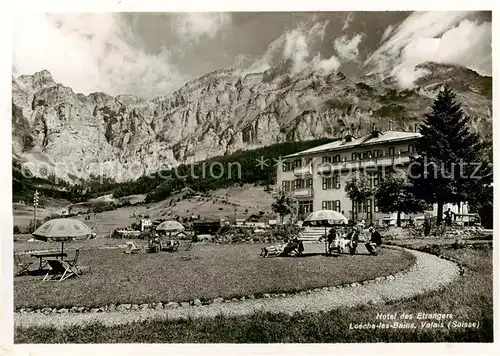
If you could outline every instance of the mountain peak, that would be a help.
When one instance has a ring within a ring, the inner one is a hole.
[[[51,74],[48,70],[44,69],[31,75],[22,75],[17,78],[22,83],[30,90],[36,92],[46,87],[53,86],[57,84],[54,80]]]

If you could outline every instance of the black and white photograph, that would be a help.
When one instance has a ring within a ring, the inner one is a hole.
[[[4,174],[12,171],[7,230],[2,227],[3,239],[13,243],[2,255],[8,260],[12,303],[13,346],[24,344],[244,344],[477,343],[477,347],[494,342],[493,75],[492,11],[383,11],[337,11],[333,8],[294,12],[282,6],[280,11],[153,11],[75,12],[19,10],[12,14],[11,117]]]

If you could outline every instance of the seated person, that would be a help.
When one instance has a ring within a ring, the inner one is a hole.
[[[150,247],[153,251],[157,252],[161,251],[162,247],[161,239],[157,233],[155,233],[152,239],[151,241],[150,239]]]
[[[371,235],[370,239],[365,245],[368,251],[373,255],[377,255],[378,253],[378,249],[382,243],[382,238],[380,232],[373,227],[369,227],[369,231]]]
[[[355,254],[359,240],[359,231],[355,226],[347,236],[347,238],[349,241],[348,245],[349,251],[350,254],[353,255]]]
[[[331,254],[334,250],[336,253],[340,253],[340,238],[339,234],[335,228],[331,228],[327,236],[328,246],[327,251]]]
[[[304,250],[303,243],[297,239],[294,239],[290,241],[285,245],[283,250],[280,255],[283,256],[293,255],[294,256],[302,254]]]

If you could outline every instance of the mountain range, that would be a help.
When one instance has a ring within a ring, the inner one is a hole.
[[[432,63],[426,63],[418,66],[425,74],[418,79],[412,89],[399,90],[394,78],[365,74],[354,80],[347,77],[340,71],[323,75],[309,68],[292,75],[289,69],[291,62],[283,61],[279,65],[260,73],[243,74],[235,69],[225,69],[209,73],[188,83],[173,93],[146,101],[132,95],[113,96],[103,93],[80,94],[54,80],[48,70],[12,78],[12,140],[13,160],[23,164],[36,176],[53,175],[70,182],[97,176],[106,176],[119,182],[131,180],[164,168],[279,142],[305,140],[323,137],[340,138],[349,133],[355,136],[366,134],[375,125],[380,129],[388,129],[412,131],[421,122],[441,87],[446,83],[453,88],[467,115],[471,117],[471,125],[487,141],[492,141],[492,80],[469,69],[457,66]]]

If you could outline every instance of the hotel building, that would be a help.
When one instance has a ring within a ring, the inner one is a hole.
[[[410,162],[411,156],[415,154],[415,143],[421,136],[419,132],[379,131],[374,129],[370,134],[357,138],[349,135],[342,139],[300,152],[283,157],[282,165],[277,167],[277,189],[289,192],[296,198],[299,212],[299,220],[305,218],[310,212],[325,209],[338,211],[351,220],[381,221],[388,214],[381,214],[378,209],[377,201],[372,197],[361,203],[355,204],[349,198],[345,190],[346,185],[353,175],[361,173],[366,175],[372,188],[376,187],[384,175],[392,169],[405,169]]]

